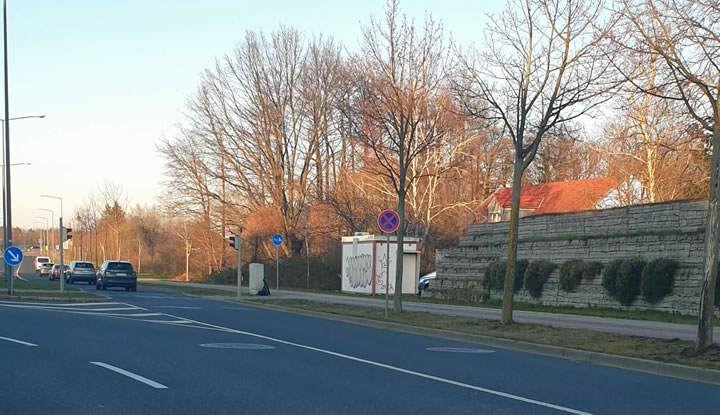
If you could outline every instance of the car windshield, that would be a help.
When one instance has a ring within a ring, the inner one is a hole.
[[[132,272],[133,270],[132,265],[128,263],[125,263],[115,262],[113,263],[109,263],[107,267],[107,270],[112,271],[123,271]]]

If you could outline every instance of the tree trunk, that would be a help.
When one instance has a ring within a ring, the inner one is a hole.
[[[394,312],[399,313],[402,311],[402,292],[403,266],[404,230],[405,190],[405,178],[402,172],[399,179],[398,208],[399,224],[397,232],[397,244],[396,267],[394,294]]]
[[[711,167],[711,178],[707,220],[705,235],[705,257],[704,272],[701,289],[699,309],[699,316],[696,343],[696,349],[705,348],[713,343],[713,327],[714,299],[718,267],[718,250],[720,246],[719,242],[720,214],[720,204],[717,198],[720,194],[718,176],[720,168],[720,120],[715,120],[713,136]]]
[[[502,324],[511,324],[513,320],[512,318],[513,308],[513,294],[515,266],[517,259],[517,243],[519,223],[519,210],[523,171],[522,166],[522,161],[516,155],[514,164],[512,193],[511,216],[509,225],[508,246],[506,266],[506,271],[504,285],[503,304],[501,320]]]

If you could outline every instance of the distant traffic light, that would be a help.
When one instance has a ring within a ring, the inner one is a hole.
[[[236,237],[238,236],[230,236],[230,243],[229,245],[233,248],[237,250],[239,247],[239,238]]]
[[[72,234],[71,236],[72,228],[68,228],[64,227],[62,229],[62,242],[72,239]]]

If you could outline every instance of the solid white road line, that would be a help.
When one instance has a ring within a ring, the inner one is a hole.
[[[201,307],[181,306],[180,306],[155,306],[152,308],[159,308],[178,309],[189,309],[198,310],[203,308]]]
[[[279,339],[255,333],[238,330],[196,321],[189,319],[185,319],[191,322],[208,327],[215,330],[239,334],[262,339],[286,345],[317,352],[341,358],[406,374],[481,392],[514,400],[548,408],[576,415],[593,415],[590,413],[557,405],[512,394],[485,388],[432,375],[406,369],[341,353]],[[187,327],[204,328],[196,326],[185,326]],[[178,318],[182,317],[167,315]]]
[[[167,386],[161,384],[144,377],[114,366],[101,362],[90,362],[90,363],[107,369],[126,376],[138,381],[146,384],[154,388],[159,389],[167,389]]]
[[[36,347],[39,345],[31,343],[15,339],[0,336],[0,340],[3,340],[20,344],[28,346]]]

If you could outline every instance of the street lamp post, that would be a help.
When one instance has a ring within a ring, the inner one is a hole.
[[[39,224],[45,226],[45,229],[41,230],[41,236],[40,240],[41,246],[41,256],[45,251],[45,247],[47,244],[47,226],[41,222],[39,221],[35,221],[34,224]],[[42,232],[44,231],[45,233]]]
[[[51,242],[52,252],[51,256],[54,264],[55,259],[54,254],[55,254],[54,241],[54,234],[51,234]],[[55,223],[54,216],[54,210],[50,209],[40,208],[37,209],[39,210],[49,212],[51,213],[51,222],[49,223],[53,224]]]
[[[49,225],[48,218],[41,216],[37,216],[34,218],[39,219],[43,219],[45,222],[46,237],[45,239],[47,244],[47,234],[49,227]],[[54,264],[54,259],[53,262]],[[51,221],[50,223],[52,223]]]
[[[63,223],[62,224],[63,214],[63,202],[62,197],[50,195],[42,195],[39,197],[44,197],[49,198],[56,199],[60,201],[60,210],[59,225],[58,229],[59,239],[58,243],[59,247],[59,255],[60,265],[59,269],[60,281],[60,291],[64,292],[65,281],[64,274],[64,269],[63,254],[64,254],[62,233]]]

